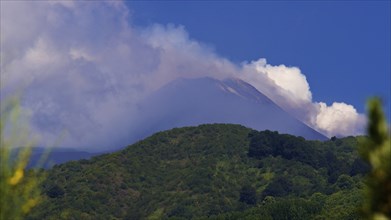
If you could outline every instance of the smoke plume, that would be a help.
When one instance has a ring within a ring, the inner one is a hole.
[[[1,99],[10,94],[23,88],[22,105],[23,111],[30,117],[33,133],[40,138],[42,146],[52,143],[60,133],[66,133],[62,145],[69,147],[86,147],[97,149],[118,146],[126,135],[138,126],[133,123],[138,116],[137,103],[150,93],[165,84],[179,77],[193,78],[207,76],[221,79],[229,77],[236,77],[247,81],[287,111],[310,126],[330,136],[340,136],[360,134],[366,119],[352,106],[344,103],[334,103],[330,106],[313,101],[309,85],[305,76],[298,67],[279,66],[268,65],[265,58],[237,65],[214,52],[211,48],[191,38],[183,26],[155,24],[147,27],[135,27],[131,22],[132,18],[126,5],[119,1],[98,2],[78,1],[1,1]]]

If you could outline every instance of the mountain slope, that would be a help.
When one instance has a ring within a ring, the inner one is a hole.
[[[211,78],[186,79],[177,79],[156,91],[142,102],[138,107],[138,117],[130,122],[131,126],[124,129],[128,132],[122,132],[119,139],[112,143],[116,148],[105,149],[111,153],[117,149],[122,149],[126,144],[133,143],[156,132],[177,127],[191,126],[209,123],[227,123],[240,124],[254,129],[261,130],[268,129],[294,135],[301,136],[307,139],[322,140],[326,140],[327,138],[293,117],[280,108],[272,101],[248,83],[238,79],[228,79],[221,81]],[[82,159],[87,159],[100,153],[78,152],[71,150],[53,148],[44,167],[48,167],[71,160]],[[43,152],[34,150],[32,157],[32,166],[40,158]]]
[[[168,84],[154,93],[140,105],[140,111],[142,116],[136,124],[139,125],[137,130],[142,132],[137,135],[144,137],[156,132],[176,127],[191,126],[208,123],[228,123],[239,124],[259,130],[263,130],[268,129],[299,136],[302,136],[307,139],[320,140],[326,140],[327,138],[287,113],[279,107],[272,101],[249,84],[241,80],[235,79],[229,79],[222,81],[210,78],[199,78],[197,79],[178,79]]]
[[[38,165],[43,168],[49,168],[56,164],[59,164],[64,163],[68,161],[74,160],[87,159],[92,158],[90,157],[100,154],[98,153],[92,153],[83,151],[79,151],[75,149],[61,148],[56,148],[50,149],[47,151],[49,149],[40,148],[33,148],[31,154],[29,163],[27,167],[27,168],[31,168]],[[39,164],[40,160],[44,157],[45,159],[45,163],[43,164]]]
[[[301,215],[313,218],[321,216],[331,219],[342,219],[348,216],[356,216],[355,208],[360,201],[360,195],[357,190],[361,185],[360,169],[353,168],[357,160],[357,142],[355,138],[338,139],[334,141],[306,141],[302,138],[267,131],[259,132],[237,125],[214,124],[182,128],[158,133],[146,139],[115,153],[98,156],[88,160],[75,161],[56,166],[48,171],[48,177],[43,186],[46,197],[27,219],[186,219],[227,215],[237,216],[243,214],[247,216],[256,213],[264,219],[269,219],[276,214],[291,211],[302,210]],[[275,204],[297,204],[286,210],[286,205]],[[338,205],[332,202],[338,198]],[[269,204],[271,196],[274,202]]]
[[[33,147],[29,149],[30,151],[30,155],[28,163],[26,167],[27,169],[36,168],[43,168],[45,169],[50,168],[56,164],[59,164],[74,160],[86,159],[105,153],[103,152],[92,153],[75,149],[69,148],[53,148]],[[11,154],[11,158],[17,159],[19,152],[24,150],[23,147],[13,149]]]

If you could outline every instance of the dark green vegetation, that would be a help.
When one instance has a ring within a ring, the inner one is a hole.
[[[307,141],[302,138],[268,131],[259,132],[237,125],[216,124],[182,128],[158,133],[119,152],[98,156],[88,160],[82,160],[54,166],[48,173],[48,177],[43,186],[45,197],[43,201],[31,214],[28,219],[210,219],[355,219],[359,218],[358,208],[362,202],[361,188],[363,187],[362,174],[368,171],[368,165],[358,158],[358,141],[356,137],[336,138],[324,142],[316,141]]]

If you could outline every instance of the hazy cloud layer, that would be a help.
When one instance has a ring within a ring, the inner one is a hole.
[[[128,8],[121,2],[113,1],[106,2],[40,1],[1,1],[1,80],[2,96],[18,89],[24,88],[23,103],[24,112],[31,116],[33,129],[45,142],[51,142],[62,132],[67,133],[62,145],[77,147],[89,146],[98,148],[116,146],[136,126],[132,122],[137,116],[137,102],[150,92],[178,77],[195,77],[210,76],[220,79],[228,77],[238,77],[250,83],[282,107],[312,127],[330,136],[337,135],[353,135],[361,133],[365,122],[363,115],[359,114],[353,106],[343,103],[333,103],[330,107],[323,103],[313,102],[309,85],[304,74],[296,67],[288,67],[284,65],[272,66],[262,59],[237,65],[218,55],[205,45],[190,38],[184,27],[172,25],[155,25],[141,28],[132,26]]]

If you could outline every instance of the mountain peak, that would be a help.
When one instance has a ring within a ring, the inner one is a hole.
[[[272,103],[272,101],[266,96],[260,92],[254,87],[250,84],[240,79],[236,78],[228,78],[222,81],[227,87],[229,91],[243,98],[255,101],[256,102],[268,104]]]
[[[325,140],[327,138],[298,120],[282,109],[271,100],[248,83],[236,78],[231,78],[220,80],[208,77],[201,78],[179,78],[169,83],[149,96],[140,106],[140,110],[142,117],[139,118],[138,131],[143,131],[141,138],[156,132],[176,127],[191,126],[214,123],[225,123],[240,124],[258,130],[273,130],[294,135],[301,136],[307,139]]]

